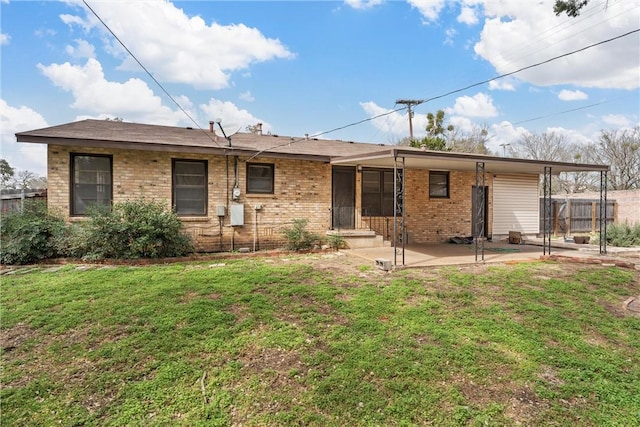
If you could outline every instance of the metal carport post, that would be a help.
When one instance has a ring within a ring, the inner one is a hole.
[[[607,171],[600,171],[600,190],[599,231],[599,250],[600,254],[607,254],[607,241],[606,237],[607,231],[607,196],[608,176]]]
[[[400,231],[402,234],[401,242],[402,246],[402,264],[404,267],[405,261],[405,243],[406,237],[405,233],[406,221],[406,215],[404,203],[405,197],[405,175],[404,171],[405,167],[405,157],[402,157],[400,170],[398,167],[398,158],[394,155],[394,240],[394,267],[397,266],[398,244],[397,246],[398,232],[398,222],[400,219]]]
[[[548,166],[544,166],[543,189],[543,255],[551,254],[551,243],[552,221],[552,189],[551,185],[552,181],[552,168]]]
[[[485,201],[486,197],[485,190],[485,162],[476,162],[476,182],[475,190],[472,195],[476,202],[476,206],[477,212],[473,212],[474,223],[473,225],[475,249],[475,262],[478,262],[478,252],[480,247],[482,261],[484,262],[485,258],[485,246],[484,241],[486,224],[485,223]]]

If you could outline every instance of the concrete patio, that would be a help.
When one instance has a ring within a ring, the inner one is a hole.
[[[471,264],[476,263],[496,263],[535,260],[543,256],[543,246],[533,244],[510,244],[502,242],[484,242],[484,261],[478,247],[478,261],[476,261],[475,244],[453,244],[449,243],[435,244],[412,244],[405,247],[403,260],[402,248],[398,248],[394,255],[394,247],[362,248],[342,250],[350,255],[357,256],[370,261],[375,264],[377,260],[389,260],[391,266],[394,267],[394,260],[397,267],[416,267]],[[595,255],[591,251],[577,250],[582,249],[587,245],[563,244],[559,247],[552,246],[551,254],[556,255],[564,255],[574,257],[587,257]],[[597,254],[597,246],[595,248]]]

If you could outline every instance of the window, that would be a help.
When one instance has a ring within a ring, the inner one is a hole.
[[[369,216],[392,216],[394,213],[394,174],[393,170],[377,169],[371,169],[367,168],[362,170],[362,215]]]
[[[449,172],[437,171],[429,171],[429,198],[449,198]]]
[[[112,201],[112,157],[104,155],[71,154],[71,200],[71,215],[78,216],[86,214],[87,208],[93,205],[105,206],[110,208]]]
[[[178,215],[207,215],[207,161],[179,160],[174,159],[172,163],[172,194],[173,206]]]
[[[274,194],[274,164],[251,163],[247,163],[247,176],[246,181],[247,189],[247,193],[260,194]]]

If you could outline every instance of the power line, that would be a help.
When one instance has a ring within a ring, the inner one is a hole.
[[[103,25],[109,32],[138,64],[145,72],[162,90],[166,95],[196,126],[202,132],[213,142],[217,145],[220,145],[209,132],[205,131],[164,87],[142,63],[120,39],[105,22],[85,0],[82,0],[84,4]]]
[[[386,112],[322,132],[311,135],[310,138],[314,138],[341,130],[384,117],[400,111],[407,110],[411,111],[411,107],[462,92],[472,88],[534,68],[551,62],[586,50],[630,35],[635,33],[640,32],[640,28],[615,37],[610,38],[558,56],[553,57],[544,61],[529,65],[508,73],[502,74],[486,80],[471,84],[459,89],[454,90],[429,98],[417,100],[404,101],[405,107],[395,108]],[[166,95],[196,126],[200,130],[213,142],[217,145],[219,144],[210,133],[205,131],[168,91],[164,87],[109,27],[104,21],[87,2],[83,0],[84,4],[103,25],[145,72],[161,89]],[[266,151],[287,145],[297,142],[308,140],[308,138],[293,138],[289,142],[264,149],[255,154],[251,159],[261,154]],[[579,108],[577,109],[587,108],[589,106]]]
[[[440,99],[453,94],[457,93],[503,78],[507,77],[526,70],[540,66],[565,57],[587,50],[591,48],[617,40],[635,33],[640,32],[640,28],[628,32],[584,47],[570,52],[565,53],[537,63],[526,66],[511,72],[496,76],[492,78],[479,82],[429,98],[420,100],[412,100],[412,105],[419,105],[433,100]],[[316,138],[319,136],[324,135],[342,130],[384,117],[400,111],[407,110],[408,106],[396,108],[383,113],[322,132],[311,135],[309,138]],[[266,148],[253,155],[249,160],[251,160],[256,157],[267,151],[302,141],[307,141],[308,138],[292,138],[289,142]],[[583,107],[574,110],[592,107],[601,104],[599,103]]]
[[[507,77],[526,70],[540,66],[565,57],[575,54],[600,45],[611,42],[638,32],[640,32],[640,28],[628,32],[621,35],[604,40],[570,52],[560,55],[551,58],[528,66],[523,67],[514,71],[507,73],[479,82],[429,98],[421,100],[415,100],[419,103],[413,105],[417,105],[449,96],[453,94],[465,91],[471,88],[486,84],[492,81]],[[340,130],[383,117],[393,113],[407,109],[407,107],[402,107],[365,119],[324,132],[313,135],[315,137]]]
[[[586,50],[603,44],[608,43],[635,33],[640,32],[640,28],[639,28],[618,36],[607,39],[570,52],[556,56],[546,60],[527,66],[521,68],[511,72],[507,73],[476,83],[467,86],[459,89],[448,92],[444,94],[423,100],[422,103],[438,99],[476,87],[490,82],[496,80],[510,76],[520,72],[546,64],[551,62]]]
[[[580,107],[575,108],[561,111],[531,118],[511,123],[511,125],[517,125],[529,122],[538,120],[549,117],[561,115],[566,114],[577,111],[590,108],[608,103],[611,101],[602,101],[599,102]]]

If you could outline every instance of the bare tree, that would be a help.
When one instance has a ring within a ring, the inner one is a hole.
[[[509,149],[512,156],[521,158],[537,160],[558,161],[567,161],[571,158],[571,154],[569,150],[569,142],[566,135],[558,134],[554,132],[546,132],[541,134],[532,133],[528,133],[522,136],[516,143],[511,145]]]
[[[449,136],[449,148],[455,152],[479,154],[490,154],[487,144],[490,138],[487,124],[480,126],[474,126],[469,132],[464,132],[459,129],[454,129]]]
[[[15,184],[15,188],[20,189],[27,189],[32,188],[32,185],[38,177],[35,173],[26,170],[22,170],[17,172],[14,179]]]
[[[599,142],[594,148],[594,157],[597,162],[610,165],[611,170],[608,176],[609,189],[616,190],[640,189],[640,125],[631,129],[621,130],[602,130],[600,137]]]
[[[555,194],[561,193],[565,194],[580,193],[590,191],[596,191],[599,187],[599,174],[592,172],[572,172],[570,173],[561,173],[555,180],[553,190]],[[577,144],[570,144],[569,150],[574,153],[571,161],[575,163],[587,163],[589,158],[590,146],[581,146]]]
[[[566,135],[549,132],[539,134],[525,134],[517,143],[510,145],[510,153],[515,157],[537,160],[577,163],[585,163],[584,159],[590,157],[587,147],[569,141]],[[573,172],[571,173],[563,173],[553,177],[552,192],[556,194],[562,193],[567,194],[592,190],[597,188],[598,177],[588,172]]]

